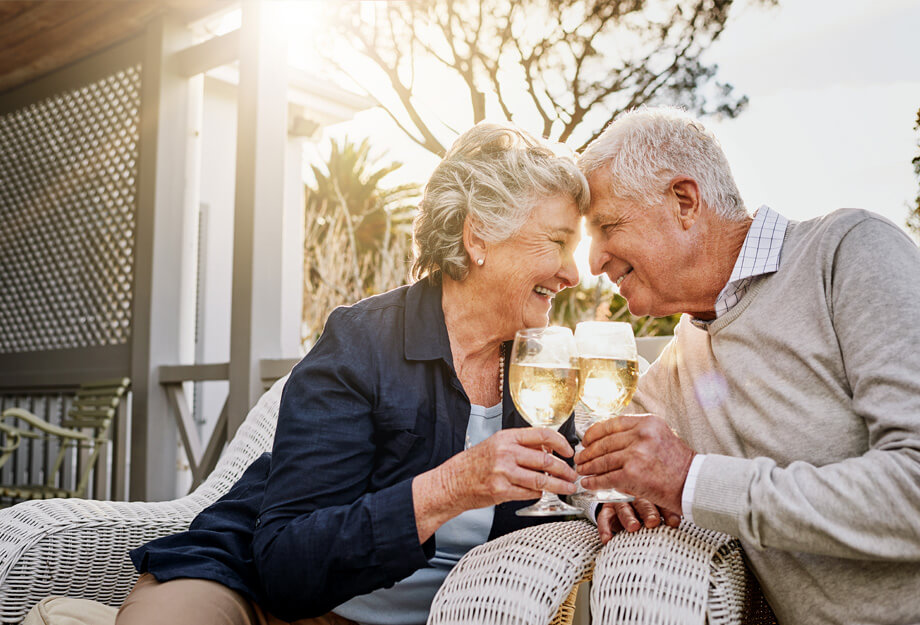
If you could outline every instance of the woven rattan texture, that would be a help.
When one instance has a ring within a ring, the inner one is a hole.
[[[470,551],[450,573],[434,599],[428,625],[472,625],[477,624],[504,625],[536,625],[549,623],[577,582],[585,578],[591,570],[595,554],[600,547],[596,528],[588,521],[570,521],[545,524],[517,531],[477,547]]]
[[[105,502],[82,500],[54,500],[27,502],[0,511],[0,623],[19,623],[32,605],[51,594],[96,600],[114,606],[120,605],[138,577],[128,557],[128,551],[152,539],[185,530],[198,512],[228,491],[250,463],[262,453],[271,449],[277,419],[279,399],[286,377],[280,380],[260,399],[234,437],[211,476],[192,494],[174,501],[150,503]]]
[[[620,532],[600,551],[596,560],[591,599],[591,609],[595,625],[630,624],[685,625],[709,623],[713,625],[748,623],[769,623],[772,614],[764,615],[765,601],[759,606],[754,599],[759,593],[759,587],[746,568],[740,543],[730,536],[701,528],[684,521],[679,528],[662,527],[630,533]]]
[[[139,135],[140,69],[136,65],[71,91],[65,91],[0,117],[0,261],[0,353],[125,344],[130,337],[134,237]]]

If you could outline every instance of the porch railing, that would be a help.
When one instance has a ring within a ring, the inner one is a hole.
[[[229,362],[208,364],[161,366],[158,370],[160,383],[167,394],[170,410],[175,420],[192,477],[190,490],[196,488],[213,470],[228,439],[228,400],[224,401],[210,436],[206,440],[202,437],[198,422],[194,419],[192,407],[184,386],[190,382],[197,383],[229,380]],[[266,391],[273,382],[288,373],[299,359],[264,359],[259,362],[263,387]]]
[[[191,489],[197,487],[215,467],[228,438],[228,408],[225,400],[209,437],[202,437],[199,423],[195,421],[185,384],[229,380],[229,363],[165,366],[159,367],[159,382],[167,395],[170,414],[162,417],[175,421],[192,477]],[[95,499],[126,500],[130,468],[130,408],[132,399],[129,394],[119,405],[118,415],[112,426],[111,437],[91,473],[87,496]],[[58,426],[71,404],[78,385],[53,386],[0,389],[0,411],[13,407],[25,409]],[[0,485],[44,483],[59,449],[57,440],[24,440],[0,471]],[[55,483],[64,488],[73,488],[88,460],[87,455],[70,449]],[[260,360],[260,373],[265,390],[292,368],[298,359]],[[15,503],[7,500],[0,505]]]

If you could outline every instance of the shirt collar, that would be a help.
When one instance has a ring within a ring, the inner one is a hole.
[[[781,253],[788,224],[788,219],[764,205],[757,210],[744,240],[730,278],[717,297],[714,307],[717,318],[722,316],[741,300],[754,277],[775,273],[779,269]],[[695,326],[704,329],[714,320],[704,320],[693,317],[690,322]]]
[[[442,359],[452,366],[452,355],[441,302],[442,290],[440,285],[432,285],[426,277],[408,288],[405,303],[404,353],[408,360],[433,360]]]
[[[788,221],[785,217],[765,206],[761,206],[756,213],[744,241],[730,278],[726,286],[746,278],[776,272],[779,268],[781,252]]]
[[[408,288],[405,303],[404,355],[408,360],[444,360],[453,371],[453,359],[442,307],[442,290],[440,285],[431,285],[427,279],[423,279]],[[516,411],[511,399],[509,370],[511,358],[505,357],[503,387],[503,413],[502,428],[523,427],[527,425]],[[504,354],[510,354],[513,341],[507,341],[503,344]],[[457,388],[462,388],[456,379]],[[564,431],[567,426],[563,426],[560,431]]]

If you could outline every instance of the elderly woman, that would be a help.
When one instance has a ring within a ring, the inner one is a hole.
[[[571,422],[560,431],[529,428],[514,409],[506,381],[508,343],[518,329],[546,325],[554,295],[579,281],[573,253],[580,236],[580,217],[588,205],[587,183],[570,158],[560,157],[529,135],[511,127],[482,123],[459,137],[426,185],[415,227],[417,283],[333,311],[317,344],[294,369],[283,391],[273,451],[255,462],[227,496],[200,514],[187,532],[152,542],[131,553],[142,577],[120,611],[118,623],[301,623],[424,624],[432,599],[451,567],[473,546],[538,521],[514,514],[545,489],[560,494],[574,493],[576,473],[561,457],[573,456]]]

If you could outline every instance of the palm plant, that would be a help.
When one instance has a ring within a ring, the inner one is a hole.
[[[398,161],[380,165],[383,155],[372,157],[369,139],[356,143],[345,137],[341,143],[332,139],[330,155],[322,167],[312,166],[315,186],[306,185],[305,215],[304,288],[302,340],[308,345],[320,334],[326,318],[333,308],[404,284],[407,280],[411,246],[411,225],[420,191],[419,185],[413,183],[385,186],[382,179],[402,166]]]

